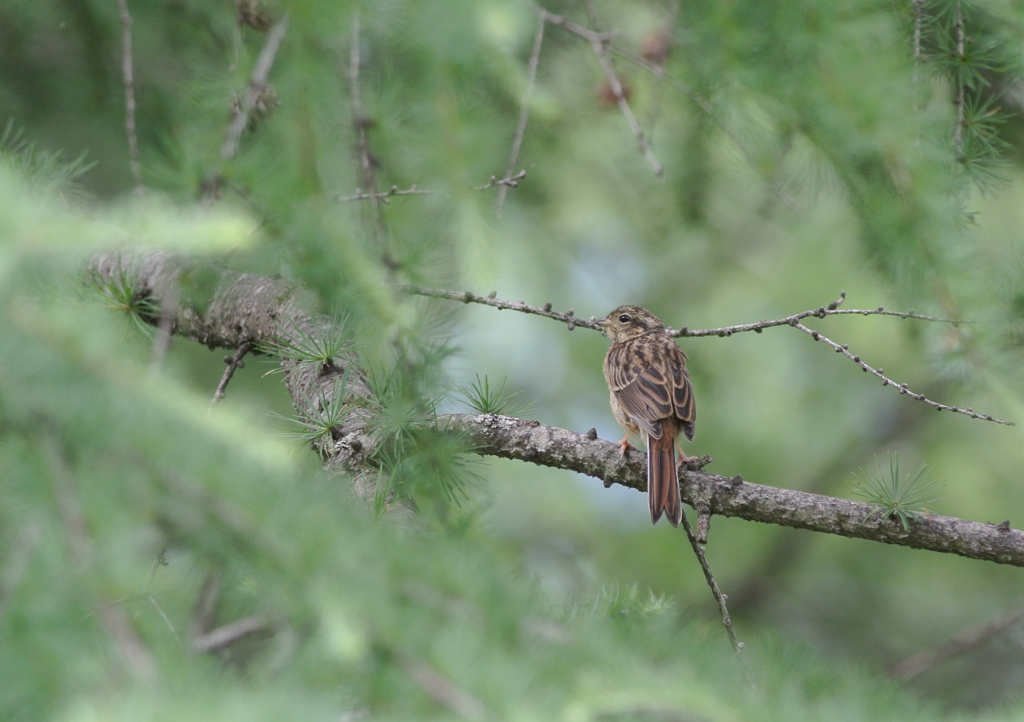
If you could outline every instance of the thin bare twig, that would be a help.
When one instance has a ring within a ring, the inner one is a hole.
[[[526,177],[528,171],[522,170],[514,174],[508,175],[505,178],[499,179],[492,175],[488,184],[473,187],[473,190],[482,191],[499,185],[502,189],[506,189],[510,187],[518,187],[518,181]]]
[[[334,200],[338,202],[349,202],[359,200],[363,200],[378,199],[385,203],[389,203],[388,198],[392,196],[440,194],[440,191],[426,190],[419,189],[415,183],[408,189],[402,190],[396,185],[391,186],[389,190],[381,192],[364,193],[360,188],[356,188],[356,193],[348,196],[335,195]]]
[[[412,184],[408,189],[400,189],[396,184],[386,191],[372,192],[365,192],[360,188],[356,188],[356,192],[350,196],[335,195],[334,200],[338,202],[348,202],[360,200],[372,200],[378,202],[389,203],[389,198],[393,196],[416,195],[443,195],[444,191],[421,189],[416,184]],[[486,184],[479,186],[473,186],[472,190],[482,191],[496,186],[505,187],[518,187],[518,181],[526,177],[528,171],[522,170],[499,180],[496,176],[491,176],[490,181]]]
[[[739,655],[744,647],[744,643],[739,641],[735,633],[727,606],[727,596],[723,594],[713,574],[707,561],[704,548],[697,537],[684,511],[682,518],[682,522],[688,538],[703,571],[707,582],[719,607],[723,623],[735,653]]]
[[[922,60],[922,30],[924,15],[924,0],[912,0],[911,4],[914,17],[912,43],[914,64],[913,81],[915,84],[919,81],[918,72],[919,66]]]
[[[198,634],[193,637],[191,644],[193,650],[198,653],[216,651],[224,648],[245,637],[258,632],[272,629],[273,625],[267,618],[262,615],[256,614],[222,626],[204,634]]]
[[[894,678],[911,679],[947,660],[973,649],[1008,629],[1024,617],[1024,607],[1018,607],[1005,612],[982,624],[964,631],[933,650],[911,656],[890,668],[889,675]]]
[[[669,0],[660,29],[648,34],[642,44],[640,55],[652,63],[655,67],[663,70],[673,47],[673,41],[674,31],[679,12],[679,0]],[[663,87],[661,83],[656,83],[654,87],[646,121],[648,132],[653,134],[655,126],[661,116],[663,93]]]
[[[953,324],[970,323],[969,321],[946,319],[919,314],[912,311],[906,312],[888,311],[881,307],[874,309],[839,309],[838,307],[845,299],[845,290],[838,300],[826,306],[808,310],[783,318],[718,328],[693,330],[684,327],[679,330],[668,328],[666,332],[675,337],[696,337],[715,336],[726,337],[738,333],[753,331],[760,332],[766,328],[788,325],[811,316],[822,318],[833,315],[880,315]],[[504,310],[510,310],[547,317],[570,324],[572,328],[579,326],[601,331],[594,317],[587,319],[575,317],[572,309],[565,313],[552,310],[552,303],[546,303],[543,307],[531,306],[522,301],[514,302],[496,298],[496,292],[483,296],[467,291],[456,291],[407,285],[401,285],[398,289],[406,293],[469,303],[476,303]]]
[[[800,312],[783,318],[772,320],[763,320],[757,323],[737,325],[719,328],[698,330],[690,330],[685,327],[679,330],[668,329],[669,334],[677,337],[730,336],[736,333],[752,331],[759,333],[766,328],[793,324],[805,318],[812,317],[823,318],[834,315],[879,315],[951,324],[955,325],[972,322],[964,320],[948,319],[919,314],[912,311],[905,312],[887,311],[881,306],[875,309],[841,309],[837,308],[845,301],[846,295],[843,290],[838,299],[826,306]]]
[[[251,112],[266,88],[270,72],[287,29],[289,19],[287,15],[283,15],[270,30],[253,67],[247,89],[233,115],[220,153],[222,160],[227,161],[236,155],[242,133],[249,123]]]
[[[146,594],[148,600],[158,613],[171,633],[179,647],[182,645],[180,636],[175,626],[169,617],[158,603],[152,594]]]
[[[154,559],[149,572],[145,589],[147,594],[149,594],[156,573],[160,566],[164,566],[168,565],[165,555],[167,547],[165,545],[157,554]]]
[[[957,107],[957,122],[953,139],[955,145],[960,146],[962,140],[965,121],[965,81],[962,66],[964,60],[965,40],[963,10],[961,2],[957,2],[955,10],[955,24],[957,44],[956,48],[958,68],[960,68],[957,86],[957,94],[954,102]]]
[[[561,23],[555,23],[564,29],[593,43],[602,43],[611,51],[658,77],[685,94],[729,137],[751,167],[757,171],[761,165],[746,145],[728,123],[723,120],[707,99],[686,82],[667,73],[663,66],[649,61],[611,42],[616,37],[616,33],[598,33],[561,18]],[[800,204],[782,189],[781,184],[771,177],[765,178],[771,191],[781,200],[802,220],[806,220]],[[555,17],[541,8],[541,17],[548,20]]]
[[[192,640],[200,639],[211,629],[215,617],[220,588],[221,574],[217,569],[207,574],[196,600],[193,610],[191,623],[190,636]]]
[[[270,29],[250,74],[250,81],[245,91],[233,109],[232,116],[220,151],[221,161],[228,161],[237,154],[242,134],[249,123],[253,109],[267,89],[269,74],[287,29],[289,17],[284,15]],[[218,167],[202,182],[202,205],[210,205],[219,194],[223,171]]]
[[[975,419],[984,420],[1004,425],[1013,426],[1014,422],[1000,419],[986,414],[978,414],[970,408],[966,409],[939,403],[927,398],[924,394],[911,392],[906,383],[899,383],[886,376],[881,368],[876,369],[862,361],[860,357],[851,353],[846,344],[841,345],[824,336],[817,331],[809,328],[795,321],[791,325],[809,335],[816,341],[821,341],[859,365],[862,371],[870,373],[881,380],[883,386],[892,386],[904,394],[935,408],[939,411],[946,410],[965,415]]]
[[[535,83],[546,20],[543,14],[538,13],[538,22],[528,66],[528,79],[526,89],[521,100],[519,117],[507,166],[506,177],[511,175],[518,161],[518,157],[528,121],[529,103]],[[509,187],[503,184],[499,191],[496,203],[496,213],[500,218]]]
[[[600,62],[608,84],[624,117],[637,140],[640,150],[652,168],[656,176],[661,179],[664,175],[664,168],[651,149],[646,136],[635,117],[626,98],[622,84],[612,68],[607,45],[615,34],[593,32],[542,8],[537,10],[543,19],[589,40]]]
[[[165,623],[180,648],[182,641],[174,624],[159,604],[154,596],[150,591],[156,573],[160,566],[166,566],[168,562],[165,557],[166,545],[156,555],[150,569],[147,579],[145,590],[145,596]]]
[[[371,121],[366,117],[362,101],[360,81],[361,63],[361,24],[357,13],[353,19],[352,33],[349,62],[347,74],[350,86],[350,97],[352,121],[358,135],[357,142],[359,174],[367,180],[366,186],[373,186],[372,191],[376,192],[374,171],[375,165],[369,151],[366,129]]]
[[[913,58],[913,66],[912,81],[915,86],[919,83],[919,73],[923,60],[922,39],[923,27],[925,19],[925,0],[911,0],[913,16],[913,31],[912,36]],[[921,141],[921,137],[920,129],[918,129],[915,145],[920,146]],[[925,102],[922,98],[919,102],[919,108],[923,111]]]
[[[496,292],[492,292],[486,296],[480,296],[468,291],[462,292],[421,287],[409,285],[399,285],[398,290],[405,293],[452,300],[467,303],[477,303],[494,307],[500,310],[512,310],[552,318],[567,323],[570,331],[578,325],[600,331],[600,328],[593,319],[589,320],[576,318],[572,309],[565,313],[553,311],[551,303],[547,303],[543,308],[528,305],[524,302],[511,302],[496,298]]]
[[[856,363],[863,371],[872,373],[887,386],[891,385],[901,393],[923,402],[939,410],[947,410],[977,419],[1007,425],[1016,424],[985,414],[979,414],[970,409],[947,405],[930,400],[922,394],[912,392],[905,383],[899,383],[884,375],[883,370],[874,368],[849,351],[847,345],[841,345],[798,322],[804,318],[813,317],[822,318],[833,315],[880,315],[952,324],[956,325],[967,321],[940,318],[909,312],[886,311],[882,306],[875,309],[838,309],[846,296],[844,290],[838,299],[826,306],[804,311],[784,318],[712,329],[695,330],[666,328],[667,333],[674,337],[701,337],[712,336],[727,337],[737,333],[753,331],[759,333],[767,327],[790,326],[809,334],[815,341],[820,340]],[[566,323],[570,331],[579,326],[601,331],[594,317],[587,319],[576,318],[572,309],[565,313],[553,311],[551,302],[541,307],[530,306],[524,302],[511,302],[496,298],[496,292],[483,297],[472,293],[403,285],[398,287],[402,292],[469,303],[475,303],[551,318]]]
[[[551,13],[545,9],[538,7],[538,12],[544,20],[581,37],[591,42],[607,43],[614,39],[619,34],[616,32],[598,32],[584,27],[572,22],[561,16]]]
[[[236,350],[234,354],[227,356],[223,359],[227,366],[217,387],[214,395],[210,402],[210,407],[214,406],[225,394],[227,386],[237,369],[244,367],[243,357],[251,350],[253,345],[251,341],[245,341]]]
[[[125,124],[129,153],[129,162],[134,182],[135,194],[141,194],[144,190],[142,179],[135,120],[136,106],[134,90],[134,80],[132,50],[132,18],[129,12],[126,0],[118,0],[122,30],[122,39],[123,53],[122,66],[126,113]]]
[[[650,72],[685,94],[704,112],[733,143],[743,156],[750,167],[759,173],[761,164],[737,133],[721,116],[704,96],[687,83],[665,71],[664,67],[651,62],[613,43],[609,43],[607,48],[628,61]],[[794,198],[784,191],[780,183],[769,175],[764,178],[771,191],[781,200],[802,220],[806,220],[800,204]]]
[[[373,212],[372,224],[380,248],[381,260],[389,279],[393,284],[398,265],[391,250],[382,212],[384,196],[379,192],[376,173],[377,162],[369,148],[368,130],[373,120],[366,116],[361,94],[360,76],[361,66],[360,40],[361,30],[359,16],[356,12],[353,22],[348,74],[352,122],[357,135],[356,162],[360,185],[355,196],[364,196],[371,201]],[[360,189],[367,189],[366,194]]]
[[[596,13],[593,0],[585,0],[584,4],[585,4],[589,20],[592,26],[598,31],[600,31],[603,25]]]

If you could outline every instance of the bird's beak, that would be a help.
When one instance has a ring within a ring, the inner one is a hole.
[[[606,317],[604,318],[598,319],[595,323],[604,330],[608,328],[611,324],[610,320]]]

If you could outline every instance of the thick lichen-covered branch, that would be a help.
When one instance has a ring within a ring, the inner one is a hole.
[[[171,333],[213,348],[237,349],[248,343],[258,353],[262,347],[286,345],[296,333],[328,333],[331,320],[309,314],[296,300],[296,287],[276,277],[240,273],[158,251],[139,253],[113,252],[95,258],[87,271],[98,286],[127,285],[131,295],[141,300],[144,308],[162,308]],[[344,425],[332,430],[332,438],[316,444],[316,449],[330,466],[355,473],[357,492],[372,496],[373,475],[367,471],[367,461],[374,444],[368,430],[371,390],[352,352],[342,352],[329,364],[313,364],[282,358],[285,385],[299,414],[306,419],[324,410],[309,408],[310,404],[332,404],[335,391],[342,388],[350,410]],[[164,299],[179,299],[173,308],[164,308]],[[142,318],[155,324],[160,317]]]

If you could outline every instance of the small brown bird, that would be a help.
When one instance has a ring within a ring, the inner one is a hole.
[[[604,361],[604,374],[610,390],[610,402],[615,419],[627,434],[620,442],[625,455],[631,438],[645,441],[648,457],[647,482],[652,523],[657,523],[663,512],[674,527],[681,523],[682,513],[675,456],[678,435],[683,432],[688,440],[693,440],[696,411],[690,378],[686,366],[686,356],[668,333],[660,320],[644,308],[625,304],[597,322],[612,342]],[[681,461],[687,459],[680,446]]]

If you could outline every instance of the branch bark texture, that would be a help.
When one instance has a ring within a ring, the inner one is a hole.
[[[682,500],[694,507],[705,506],[712,514],[941,552],[1024,567],[1024,531],[1010,528],[1008,524],[981,523],[952,517],[933,515],[911,523],[907,532],[897,520],[878,518],[876,506],[866,503],[746,482],[740,476],[726,477],[688,468],[681,475]],[[511,417],[494,415],[459,415],[446,418],[451,427],[464,431],[480,453],[576,471],[601,478],[606,486],[617,484],[640,490],[646,490],[646,453],[633,449],[623,458],[616,442],[593,439],[588,435]]]

